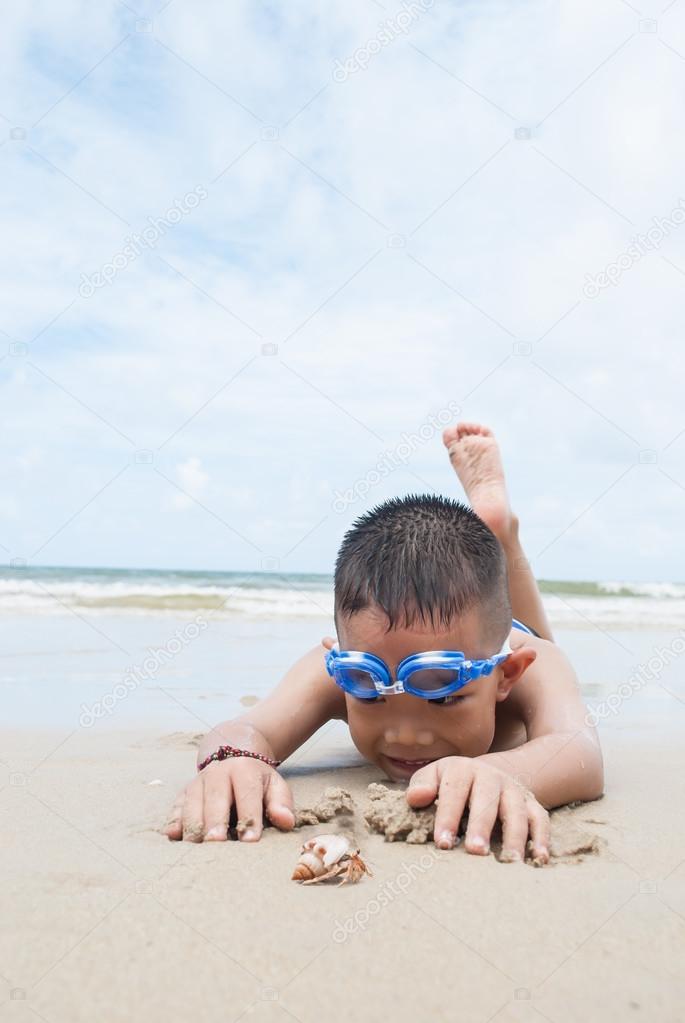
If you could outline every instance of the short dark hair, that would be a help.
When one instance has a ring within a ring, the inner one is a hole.
[[[409,628],[418,621],[447,627],[451,621],[473,608],[478,608],[487,619],[487,634],[499,636],[503,642],[511,627],[511,610],[505,557],[501,545],[489,527],[465,504],[442,496],[410,495],[385,501],[357,519],[345,535],[336,560],[335,573],[335,618],[348,617],[371,607],[379,607],[389,619],[388,631],[399,624]]]

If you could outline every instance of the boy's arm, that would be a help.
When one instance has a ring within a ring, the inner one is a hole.
[[[178,795],[164,829],[169,838],[175,840],[183,838],[193,841],[226,840],[232,805],[236,808],[238,818],[251,823],[240,834],[242,841],[257,841],[261,835],[264,810],[274,825],[286,830],[293,828],[292,796],[286,781],[275,769],[253,758],[237,757],[209,764]],[[325,668],[325,648],[320,646],[312,650],[293,665],[273,692],[249,712],[215,727],[202,740],[198,753],[198,764],[222,745],[226,744],[265,754],[273,759],[284,760],[320,727],[332,718],[345,718],[344,695],[328,675]]]
[[[520,645],[535,647],[537,657],[514,686],[506,701],[500,706],[503,713],[497,729],[492,752],[476,758],[498,768],[516,779],[533,792],[538,801],[548,809],[577,800],[590,800],[600,797],[603,791],[603,761],[596,730],[587,720],[587,710],[582,700],[576,674],[567,657],[556,644],[527,635]],[[506,748],[515,743],[512,729],[516,721],[524,726],[527,740],[515,748]]]
[[[475,757],[448,757],[420,769],[413,776],[406,796],[411,806],[422,808],[439,796],[434,833],[436,845],[449,849],[455,844],[459,822],[466,807],[470,811],[464,845],[469,853],[488,854],[495,821],[502,821],[502,861],[523,860],[529,833],[535,862],[543,863],[549,860],[550,832],[548,809],[577,800],[597,799],[603,791],[603,770],[601,752],[594,727],[586,722],[587,712],[581,700],[576,676],[567,658],[554,643],[528,636],[524,638],[511,637],[512,648],[534,649],[536,656],[502,702],[498,703],[495,737],[490,753]]]
[[[252,709],[236,718],[218,725],[203,738],[198,751],[198,764],[224,743],[264,754],[274,759],[284,761],[323,725],[331,719],[346,719],[346,706],[343,692],[328,675],[325,665],[326,648],[319,644],[298,660],[286,673],[274,690]]]

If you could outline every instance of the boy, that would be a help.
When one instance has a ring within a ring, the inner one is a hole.
[[[536,583],[518,541],[518,520],[509,507],[497,442],[487,427],[463,422],[445,431],[443,440],[473,509],[447,498],[423,496],[388,501],[359,519],[345,536],[335,569],[335,618],[338,640],[328,637],[296,663],[267,698],[245,714],[212,730],[202,742],[198,754],[199,774],[178,797],[164,830],[170,839],[226,841],[231,808],[256,824],[241,835],[242,841],[257,841],[262,831],[262,807],[273,824],[286,831],[293,827],[292,797],[288,785],[275,768],[331,718],[346,720],[357,749],[394,780],[408,780],[407,800],[414,807],[428,806],[438,795],[434,840],[441,849],[454,847],[463,811],[470,811],[464,845],[468,853],[487,855],[494,824],[501,820],[503,861],[523,860],[529,837],[533,856],[544,862],[549,858],[549,809],[572,801],[597,799],[603,791],[603,764],[596,733],[588,724],[573,668],[553,640]]]

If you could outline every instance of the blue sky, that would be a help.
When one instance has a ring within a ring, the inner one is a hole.
[[[330,571],[341,536],[358,513],[388,496],[430,490],[462,496],[433,425],[446,416],[486,422],[499,437],[526,549],[538,577],[685,580],[683,529],[685,494],[682,320],[685,279],[683,89],[685,85],[685,4],[539,3],[352,2],[348,4],[86,3],[66,0],[58,10],[46,2],[7,11],[0,45],[3,305],[0,315],[1,450],[0,557],[42,564]],[[125,247],[157,220],[157,235],[130,256]],[[390,473],[374,469],[385,451],[398,466]]]

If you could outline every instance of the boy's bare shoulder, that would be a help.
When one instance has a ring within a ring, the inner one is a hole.
[[[548,693],[550,683],[561,677],[575,679],[575,673],[569,659],[560,646],[553,642],[524,632],[518,629],[512,629],[510,636],[510,644],[513,650],[523,647],[531,648],[536,651],[535,660],[529,665],[515,685],[507,702],[514,706],[518,703],[529,701],[531,697],[540,687],[544,687],[544,691]]]
[[[550,646],[555,648],[556,644],[530,633],[525,632],[518,628],[512,627],[509,638],[510,645],[514,649],[524,646],[531,646],[537,649],[542,649]]]
[[[515,650],[524,647],[536,650],[536,657],[515,684],[506,700],[496,706],[496,730],[492,748],[502,750],[520,745],[528,739],[527,726],[532,714],[546,716],[553,705],[569,699],[577,699],[577,677],[567,656],[557,644],[514,628],[510,635],[510,646]]]

